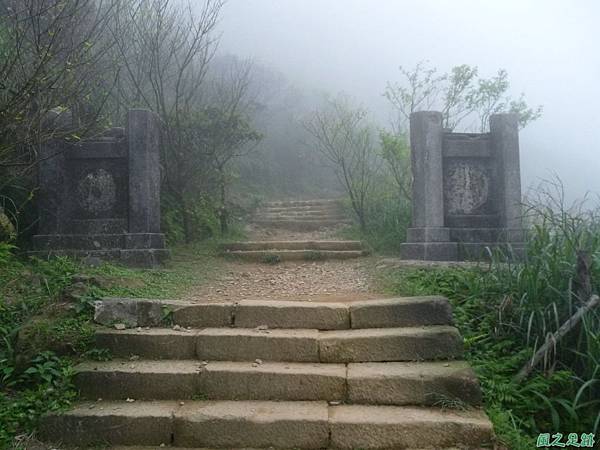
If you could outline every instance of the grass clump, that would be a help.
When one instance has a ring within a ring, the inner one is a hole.
[[[304,255],[303,259],[307,261],[321,261],[326,259],[326,257],[324,253],[319,251],[311,250],[312,251],[307,251]]]
[[[6,244],[0,244],[0,448],[8,448],[16,435],[28,433],[35,428],[40,417],[45,413],[66,408],[76,396],[71,382],[73,367],[70,358],[58,355],[56,351],[73,352],[82,352],[88,349],[91,334],[89,311],[86,312],[85,300],[67,305],[60,302],[60,294],[70,283],[72,277],[77,271],[77,265],[69,260],[61,258],[51,261],[32,260],[24,261],[15,257],[12,252],[14,248]]]
[[[184,295],[195,286],[202,284],[219,269],[217,255],[218,242],[209,241],[174,249],[172,260],[163,268],[150,270],[129,268],[111,264],[104,264],[95,268],[84,266],[69,258],[56,258],[48,260],[18,258],[15,247],[0,242],[0,448],[22,447],[21,442],[36,429],[40,417],[46,413],[67,408],[77,397],[72,381],[73,367],[80,359],[107,360],[112,357],[105,350],[94,348],[93,302],[102,296],[142,298],[177,298]],[[165,310],[165,320],[170,318]]]
[[[273,253],[266,253],[261,257],[260,261],[264,264],[275,265],[280,263],[282,258],[278,255]]]

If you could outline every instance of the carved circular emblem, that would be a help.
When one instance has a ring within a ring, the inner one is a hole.
[[[78,183],[78,201],[81,207],[89,213],[96,214],[108,211],[114,207],[116,200],[116,186],[112,175],[104,169],[97,169],[84,176]]]
[[[449,214],[472,214],[477,212],[477,210],[487,202],[489,194],[489,178],[485,170],[477,166],[460,162],[453,165],[449,169],[447,175],[448,192],[447,193],[447,206]]]

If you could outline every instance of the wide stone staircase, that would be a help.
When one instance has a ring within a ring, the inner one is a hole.
[[[269,227],[292,230],[293,231],[311,231],[321,229],[327,227],[335,227],[345,223],[352,223],[345,213],[339,200],[337,199],[317,199],[313,200],[296,200],[269,202],[265,203],[257,210],[253,219],[253,223],[264,228]]]
[[[279,231],[296,232],[294,239],[269,239],[227,243],[222,246],[223,253],[227,256],[238,258],[243,260],[269,262],[307,260],[344,259],[357,258],[368,253],[360,241],[317,238],[318,232],[335,229],[353,222],[347,216],[339,200],[335,199],[318,199],[316,200],[299,200],[272,202],[265,203],[255,213],[251,222],[253,226],[262,230],[271,230],[275,235]]]
[[[75,381],[83,400],[66,413],[46,416],[40,432],[45,440],[61,445],[82,447],[103,446],[206,448],[419,449],[482,448],[491,445],[493,427],[480,407],[481,395],[477,379],[463,358],[463,340],[453,325],[450,303],[440,296],[340,302],[244,300],[236,302],[198,303],[135,300],[133,323],[146,324],[149,311],[168,311],[169,326],[98,329],[97,346],[109,349],[115,359],[104,362],[85,362],[78,367]],[[116,300],[124,312],[132,304]]]

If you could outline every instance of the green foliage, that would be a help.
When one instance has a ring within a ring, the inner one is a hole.
[[[73,369],[70,361],[59,358],[50,352],[44,352],[31,359],[26,370],[19,374],[12,373],[7,377],[5,372],[3,376],[2,392],[0,390],[0,447],[8,448],[15,435],[26,432],[35,428],[41,416],[47,412],[61,410],[69,406],[76,397],[76,393],[72,384]]]
[[[112,355],[109,350],[104,348],[103,349],[93,348],[83,353],[82,358],[88,360],[99,361],[103,362],[112,360]]]
[[[173,325],[173,316],[174,312],[171,308],[167,306],[163,306],[162,309],[162,316],[161,320],[165,325],[169,326]]]
[[[267,253],[261,257],[261,262],[265,264],[274,265],[278,264],[281,262],[281,258],[279,255],[271,253]]]
[[[209,196],[203,195],[199,195],[186,204],[188,215],[189,225],[193,231],[191,237],[195,240],[204,240],[220,236],[219,221],[217,213],[218,208],[214,202]],[[168,244],[173,245],[186,241],[185,230],[183,216],[180,211],[181,205],[173,200],[172,196],[166,192],[161,203],[161,228],[166,235]]]
[[[325,259],[325,254],[319,251],[313,251],[308,251],[304,256],[304,260],[309,261],[320,261]]]
[[[529,107],[522,93],[516,101],[508,95],[510,86],[507,70],[499,69],[495,76],[488,78],[481,78],[477,67],[464,64],[451,68],[449,73],[438,74],[437,68],[427,66],[426,62],[421,61],[413,69],[399,68],[403,78],[402,83],[388,83],[384,95],[399,112],[400,128],[405,129],[412,112],[425,110],[438,109],[443,113],[443,127],[453,130],[470,118],[478,121],[477,131],[484,132],[487,128],[490,115],[509,111],[518,115],[520,126],[523,127],[542,116],[542,106]]]
[[[204,244],[175,248],[171,266],[158,270],[132,269],[109,264],[94,268],[82,266],[67,258],[57,258],[46,261],[37,259],[20,259],[14,256],[12,245],[0,243],[0,448],[7,448],[16,434],[31,433],[43,413],[67,407],[76,396],[71,381],[73,363],[82,358],[107,361],[111,356],[107,351],[93,348],[92,300],[100,296],[127,296],[139,298],[172,298],[182,295],[195,285],[202,283],[219,265],[211,258],[216,254],[219,242],[210,241]],[[61,298],[64,291],[72,284],[75,275],[85,280],[87,291],[78,297]]]
[[[376,142],[368,111],[359,105],[354,105],[348,96],[341,94],[334,98],[326,98],[323,106],[312,113],[311,117],[304,122],[304,127],[311,138],[315,149],[328,161],[335,173],[340,183],[344,188],[355,216],[359,223],[361,230],[365,231],[367,224],[367,208],[368,199],[373,187],[373,183],[378,174],[380,163]]]
[[[380,133],[381,153],[382,157],[386,163],[398,190],[398,198],[405,200],[410,200],[411,196],[412,180],[410,153],[410,147],[407,137],[401,134],[395,134],[382,130]]]
[[[468,268],[409,269],[388,271],[379,274],[382,285],[390,293],[404,295],[445,295],[451,300],[457,325],[465,339],[466,356],[478,375],[481,383],[488,413],[494,422],[499,439],[511,449],[532,449],[532,436],[547,430],[568,430],[574,432],[598,432],[600,420],[600,315],[597,311],[588,313],[582,325],[574,330],[555,346],[555,351],[548,356],[546,366],[542,366],[528,379],[518,383],[513,378],[546,339],[571,317],[583,299],[578,299],[573,291],[578,251],[585,250],[594,258],[592,278],[594,291],[598,292],[600,285],[600,222],[597,214],[577,208],[565,208],[559,185],[553,185],[558,191],[546,191],[530,209],[530,219],[534,226],[528,238],[527,259],[521,264],[507,262],[499,254],[491,265]]]
[[[357,239],[364,240],[371,248],[380,253],[387,254],[399,254],[400,246],[406,239],[406,231],[411,221],[411,207],[410,194],[412,179],[410,164],[410,150],[405,136],[380,131],[380,148],[381,156],[386,164],[384,170],[380,170],[371,182],[371,186],[365,201],[364,207],[366,220],[364,230],[357,227],[351,227],[340,232],[340,236],[349,239]]]

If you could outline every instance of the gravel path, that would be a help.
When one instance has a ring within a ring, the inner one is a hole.
[[[217,301],[253,299],[315,301],[350,301],[382,297],[373,291],[369,270],[375,262],[374,258],[365,257],[351,260],[333,260],[309,262],[305,261],[290,261],[272,265],[239,261],[225,261],[222,266],[223,270],[214,280],[191,293],[187,299],[194,301]],[[330,229],[312,232],[295,232],[283,230],[255,229],[250,228],[246,231],[250,240],[335,240],[339,229]]]
[[[285,262],[275,265],[271,265],[233,261],[224,263],[222,273],[216,279],[192,293],[187,299],[194,301],[217,301],[251,299],[322,301],[351,301],[381,297],[372,290],[368,268],[373,262],[371,258],[361,258],[357,260],[305,262]]]

